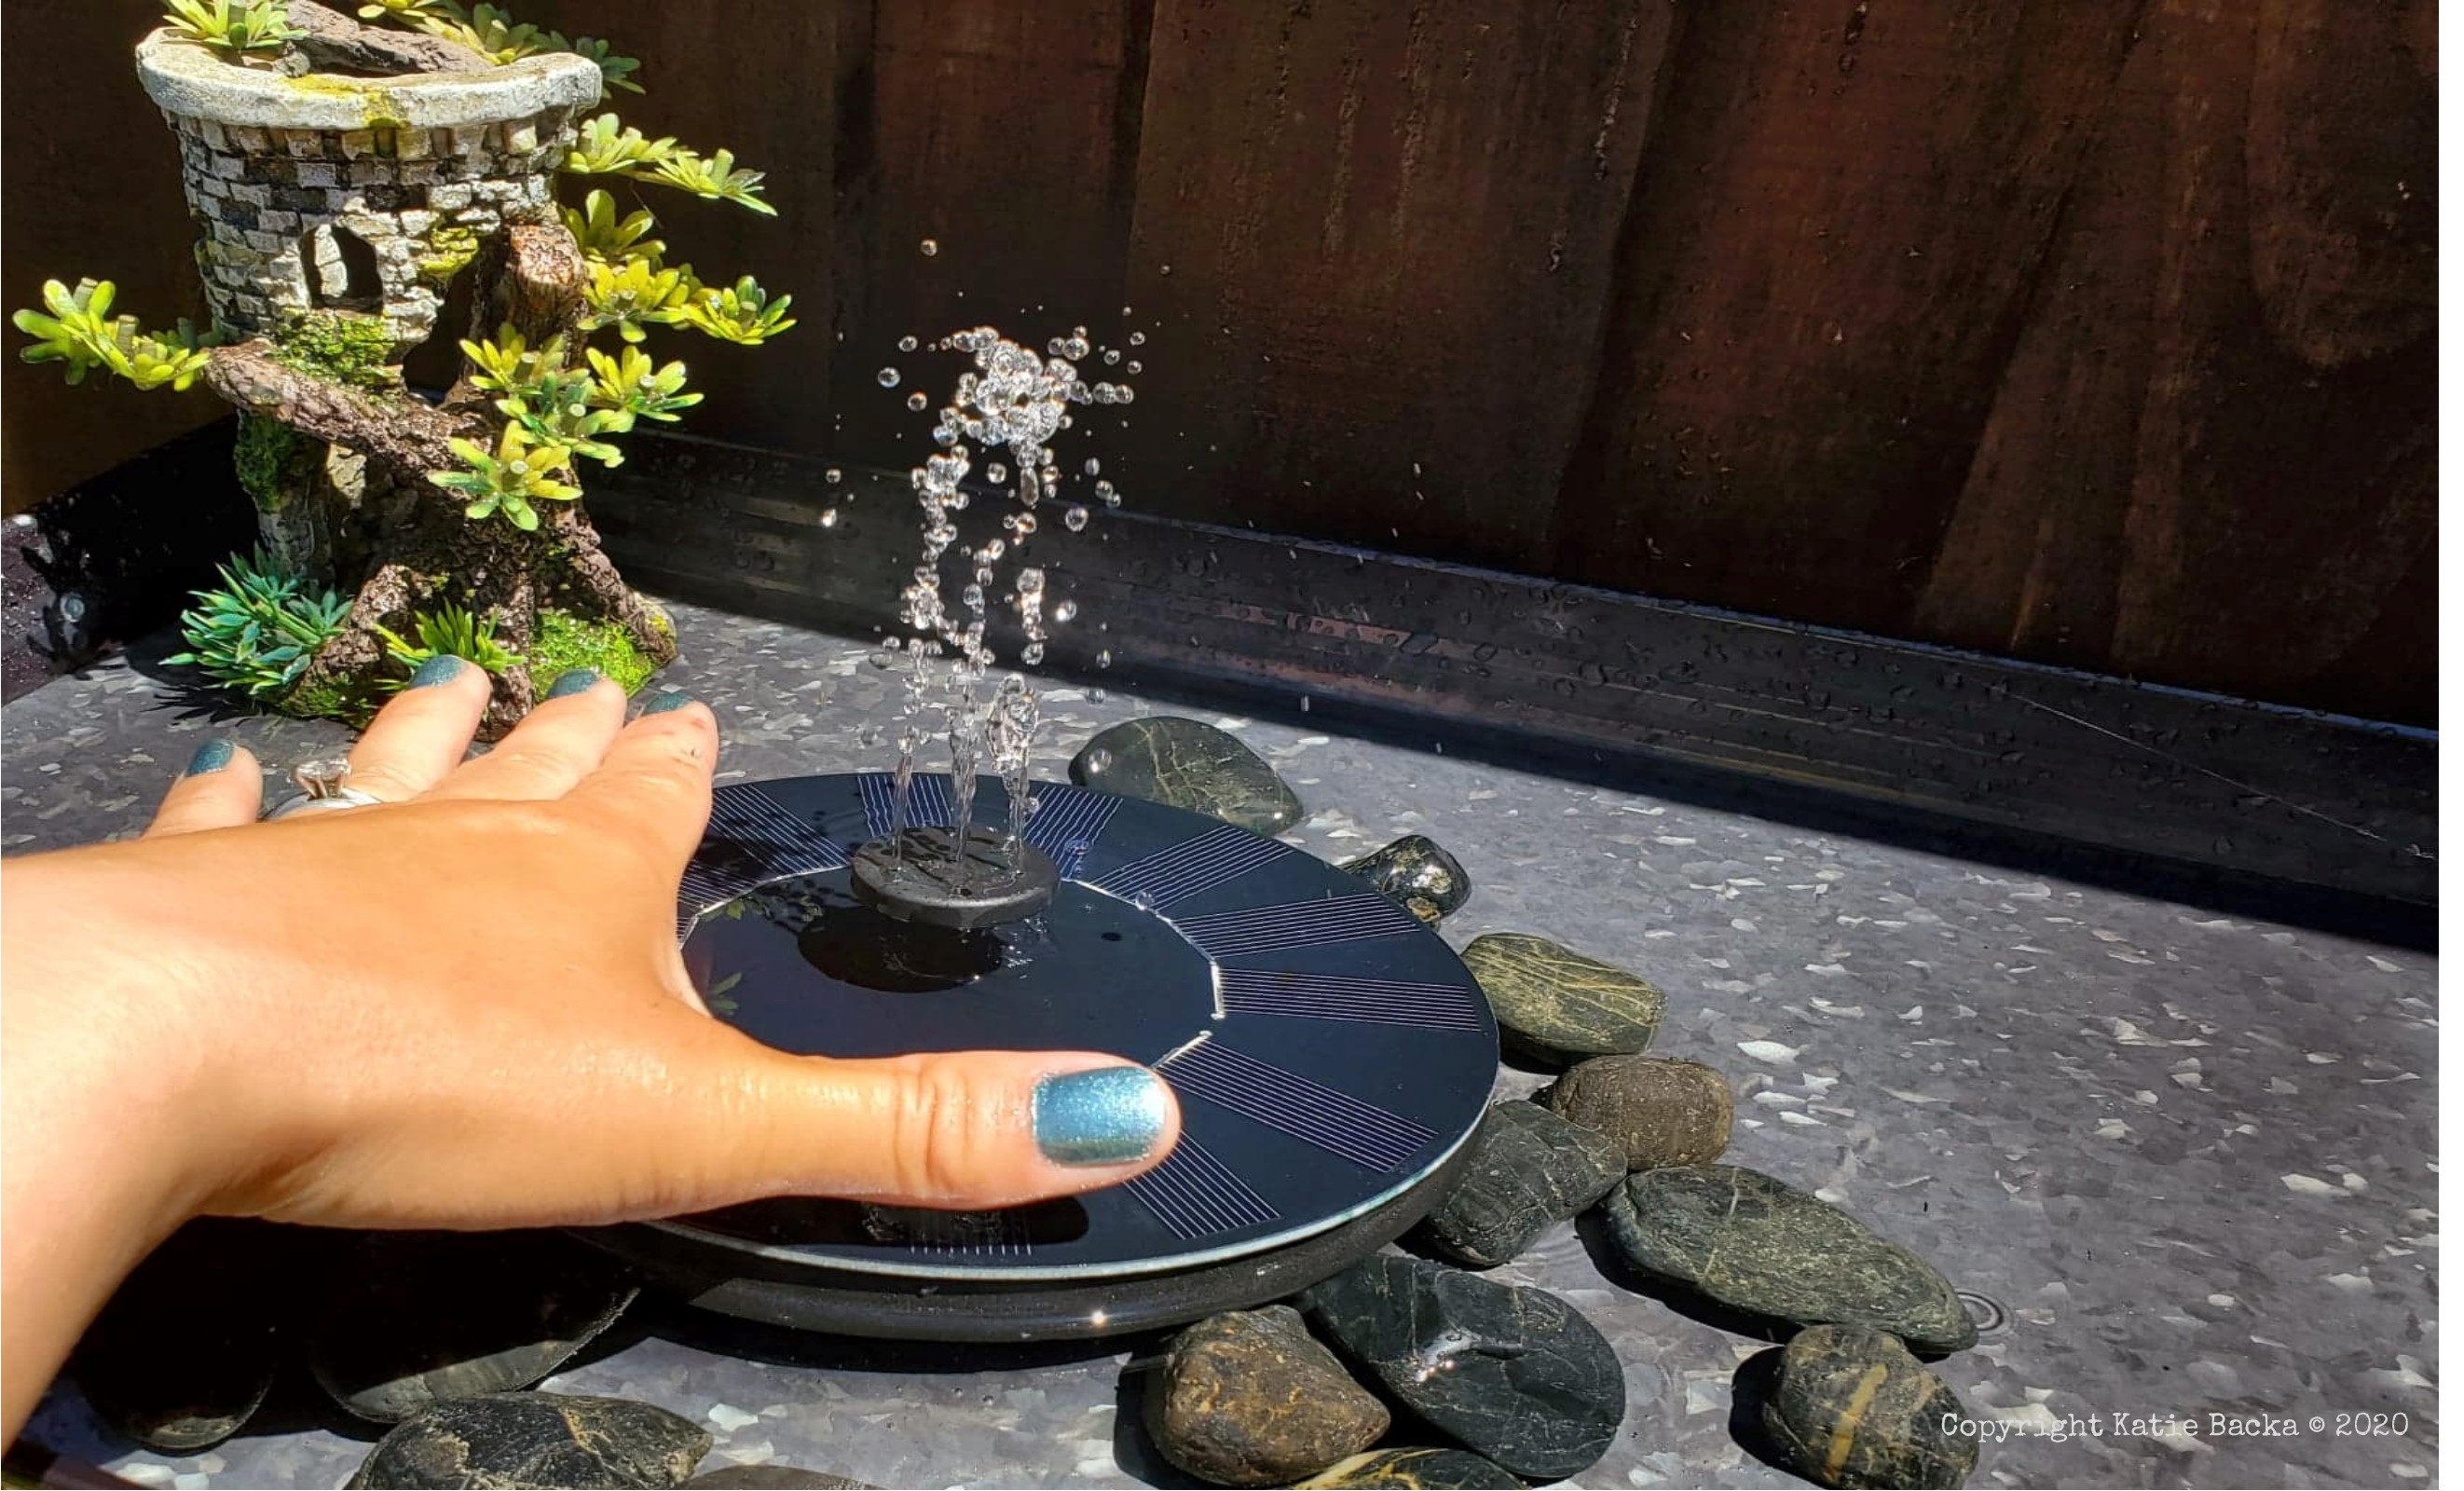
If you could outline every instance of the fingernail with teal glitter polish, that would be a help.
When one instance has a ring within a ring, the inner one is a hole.
[[[659,693],[647,702],[641,712],[644,716],[671,712],[680,709],[693,702],[690,694],[681,691],[670,691]]]
[[[584,667],[571,669],[558,677],[544,696],[551,699],[585,692],[598,682],[601,676],[597,669]]]
[[[459,677],[470,665],[463,659],[451,653],[439,653],[423,662],[411,676],[408,687],[414,689],[445,685]]]
[[[202,743],[192,755],[183,774],[187,777],[196,777],[220,772],[231,763],[235,755],[234,747],[228,739],[216,738]]]
[[[1136,1161],[1151,1152],[1165,1131],[1171,1100],[1160,1079],[1142,1067],[1120,1065],[1048,1077],[1037,1085],[1033,1103],[1035,1141],[1045,1157],[1056,1164],[1077,1167],[1113,1165]]]

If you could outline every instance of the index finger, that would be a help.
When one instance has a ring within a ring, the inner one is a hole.
[[[652,698],[641,716],[623,729],[595,770],[563,797],[565,804],[623,834],[648,840],[667,866],[679,875],[699,844],[708,820],[718,742],[715,718],[707,707],[674,692]]]

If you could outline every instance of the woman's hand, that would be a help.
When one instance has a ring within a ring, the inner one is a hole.
[[[5,868],[5,1195],[6,1415],[11,1434],[116,1279],[187,1216],[210,1213],[353,1227],[488,1228],[644,1219],[779,1195],[825,1195],[972,1210],[1010,1205],[1115,1184],[1161,1160],[1178,1134],[1171,1091],[1145,1069],[1100,1053],[987,1052],[842,1062],[778,1053],[710,1019],[688,977],[672,935],[675,887],[708,815],[716,727],[706,708],[665,694],[627,726],[622,690],[588,676],[565,681],[487,756],[463,760],[489,690],[480,669],[444,658],[383,711],[353,752],[350,784],[384,802],[258,824],[260,770],[222,740],[202,747],[143,840],[12,860]]]

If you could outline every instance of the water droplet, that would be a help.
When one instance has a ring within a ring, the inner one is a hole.
[[[918,345],[918,339],[912,335],[901,338],[897,343],[898,350],[904,353],[911,353],[916,350]]]
[[[893,666],[895,653],[891,647],[885,647],[873,651],[869,656],[869,660],[875,669],[888,669]]]
[[[1170,264],[1164,264],[1159,267],[1159,273],[1164,275],[1169,275],[1172,272]]]
[[[879,384],[886,388],[896,386],[900,381],[900,373],[896,367],[885,366],[878,371],[876,378]]]
[[[1006,485],[1008,478],[1008,470],[1004,465],[997,462],[988,464],[985,471],[986,479],[996,485]]]
[[[925,256],[929,257],[936,255],[938,252],[938,246],[936,241],[931,238],[924,238],[919,245],[919,251]]]
[[[1089,690],[1089,698],[1091,702],[1101,704],[1109,701],[1109,691],[1099,688]]]
[[[1057,624],[1067,624],[1073,620],[1077,613],[1077,605],[1073,598],[1065,598],[1056,603],[1052,613],[1052,620]]]
[[[1099,650],[1093,661],[1097,669],[1108,669],[1111,666],[1112,656],[1109,649]]]
[[[927,408],[930,401],[927,395],[920,390],[911,394],[907,401],[907,406],[911,410],[920,412]]]
[[[825,476],[826,483],[837,485],[843,480],[843,471],[838,468],[833,467],[825,470]]]
[[[825,528],[834,527],[839,519],[839,512],[837,508],[825,509],[819,518],[820,525]]]
[[[1299,699],[1299,708],[1301,713],[1310,713],[1311,701],[1309,695],[1302,695]]]
[[[1133,360],[1126,364],[1126,371],[1132,375],[1141,374],[1143,370],[1142,364],[1139,361]]]
[[[1086,462],[1084,468],[1086,474],[1091,477],[1100,475],[1101,471],[1100,460],[1090,456]]]
[[[1065,527],[1071,532],[1081,532],[1086,528],[1089,520],[1089,510],[1082,505],[1073,505],[1065,512],[1064,519]]]
[[[1107,349],[1104,353],[1104,361],[1108,365],[1117,364],[1121,362],[1122,354],[1118,349]]]
[[[1133,332],[1128,339],[1129,344],[1133,347],[1143,345],[1146,340],[1145,335],[1141,332]]]
[[[1020,654],[1022,662],[1029,667],[1041,664],[1045,654],[1045,646],[1040,642],[1032,642],[1023,647]]]

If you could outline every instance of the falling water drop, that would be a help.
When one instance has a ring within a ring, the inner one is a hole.
[[[1089,457],[1084,468],[1086,474],[1091,477],[1101,475],[1101,464],[1099,459],[1094,457]]]
[[[1108,365],[1120,363],[1122,357],[1121,352],[1117,349],[1108,349],[1103,353],[1104,361]]]
[[[1099,669],[1108,669],[1111,666],[1112,656],[1109,649],[1102,649],[1097,653],[1094,660],[1095,666]]]
[[[929,257],[936,255],[938,252],[938,246],[936,240],[930,238],[924,238],[919,245],[919,251],[925,256]]]
[[[1082,505],[1073,505],[1066,511],[1064,517],[1064,525],[1070,532],[1081,532],[1086,528],[1089,517],[1089,510]]]
[[[918,339],[912,334],[901,338],[897,343],[897,349],[903,353],[911,353],[916,350],[918,345]]]
[[[897,368],[886,365],[877,372],[876,379],[879,384],[885,388],[895,387],[900,381],[900,374]]]
[[[826,482],[833,485],[839,484],[843,479],[843,471],[838,468],[833,467],[825,470],[825,476]]]
[[[1143,345],[1146,340],[1145,335],[1141,332],[1133,332],[1128,339],[1129,344],[1133,347]]]
[[[835,508],[830,508],[823,511],[819,518],[820,525],[825,528],[834,527],[839,519],[839,510]]]
[[[920,390],[911,394],[907,401],[907,406],[913,411],[921,412],[927,408],[930,401],[927,395]]]
[[[1045,652],[1045,643],[1037,642],[1026,644],[1022,649],[1020,656],[1023,663],[1030,667],[1039,665],[1043,662]]]
[[[1008,478],[1008,469],[998,461],[987,465],[985,471],[986,480],[997,486],[1006,485]]]
[[[1141,362],[1133,360],[1126,364],[1126,371],[1130,374],[1134,376],[1142,373],[1143,369]]]
[[[1056,603],[1052,611],[1051,620],[1057,624],[1067,624],[1074,620],[1077,613],[1077,606],[1074,599],[1065,598]]]

